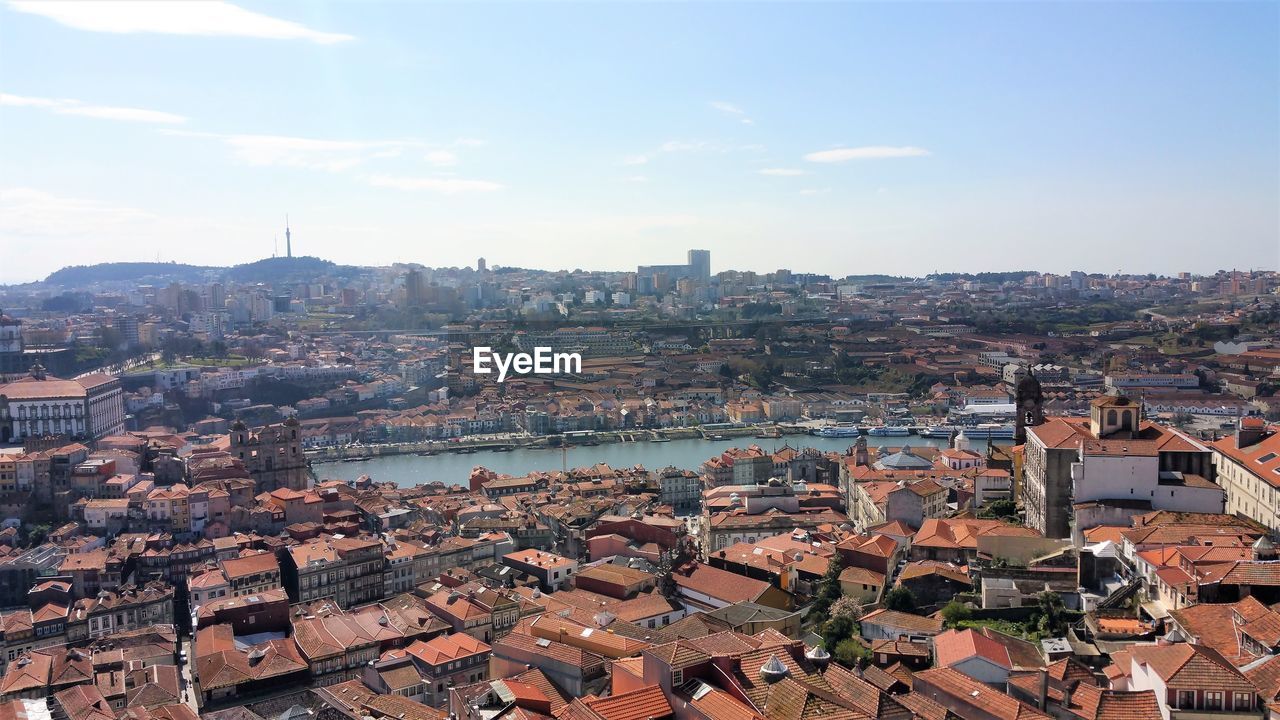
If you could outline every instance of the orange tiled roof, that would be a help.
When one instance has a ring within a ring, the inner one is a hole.
[[[1217,651],[1209,647],[1184,643],[1169,645],[1136,645],[1131,648],[1132,660],[1135,665],[1147,665],[1171,688],[1201,688],[1210,687],[1233,691],[1253,692],[1255,688],[1242,674]]]
[[[1160,705],[1153,690],[1133,691],[1106,690],[1092,685],[1080,684],[1071,697],[1070,711],[1086,720],[1150,720],[1161,715]]]
[[[952,703],[958,702],[973,708],[980,708],[983,713],[1000,720],[1050,720],[1049,716],[1037,710],[1033,707],[951,668],[936,668],[915,674],[914,693],[920,693],[922,686],[929,688],[925,695],[936,693],[947,698]]]
[[[586,706],[604,720],[662,720],[673,715],[673,710],[660,686],[654,685],[618,695],[585,701]]]

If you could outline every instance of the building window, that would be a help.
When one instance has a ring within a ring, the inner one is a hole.
[[[1253,703],[1251,694],[1247,693],[1236,692],[1234,695],[1234,709],[1238,711],[1246,711],[1252,708]]]
[[[1194,709],[1195,701],[1195,692],[1191,691],[1181,690],[1177,692],[1177,707],[1180,709]]]
[[[1219,710],[1223,709],[1223,693],[1219,691],[1206,691],[1204,694],[1204,710]]]

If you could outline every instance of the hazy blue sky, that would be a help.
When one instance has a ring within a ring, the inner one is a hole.
[[[683,260],[686,247],[710,248],[714,268],[862,273],[1016,269],[1167,272],[1280,265],[1280,4],[1238,2],[778,4],[306,2],[201,3],[14,2],[0,8],[0,283],[34,280],[67,263],[156,259],[227,265],[268,256],[289,212],[296,252],[351,263],[471,264],[482,254],[493,265],[617,269]]]

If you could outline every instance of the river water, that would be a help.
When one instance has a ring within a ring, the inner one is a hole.
[[[732,447],[748,447],[755,443],[767,450],[779,449],[786,444],[797,448],[812,447],[824,451],[846,452],[856,440],[796,435],[779,439],[735,438],[713,441],[694,439],[657,443],[645,441],[570,447],[563,451],[557,448],[517,449],[507,452],[482,451],[470,454],[441,453],[435,456],[404,455],[377,457],[365,462],[335,462],[317,463],[312,467],[319,481],[336,479],[350,481],[367,474],[376,482],[390,481],[400,486],[410,486],[438,481],[465,486],[473,467],[482,466],[498,472],[517,476],[536,471],[554,471],[603,463],[617,469],[639,464],[650,470],[670,466],[697,471],[704,461]],[[869,447],[945,446],[948,440],[912,437],[867,437]],[[971,440],[971,447],[979,452],[985,449],[986,441]]]

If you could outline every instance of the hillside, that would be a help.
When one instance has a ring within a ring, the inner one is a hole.
[[[245,283],[313,280],[325,275],[348,278],[363,274],[367,270],[353,266],[341,266],[329,261],[313,257],[273,257],[230,267],[202,266],[175,263],[141,262],[121,262],[68,266],[54,272],[44,280],[42,284],[66,287],[84,287],[99,283],[114,283],[157,284],[173,282],[186,283],[208,282],[219,279]]]
[[[204,278],[208,273],[223,270],[222,268],[199,266],[175,263],[143,262],[115,262],[90,265],[68,266],[54,272],[43,281],[45,284],[67,286],[83,286],[98,282],[142,282],[161,279],[182,282],[193,282]]]

